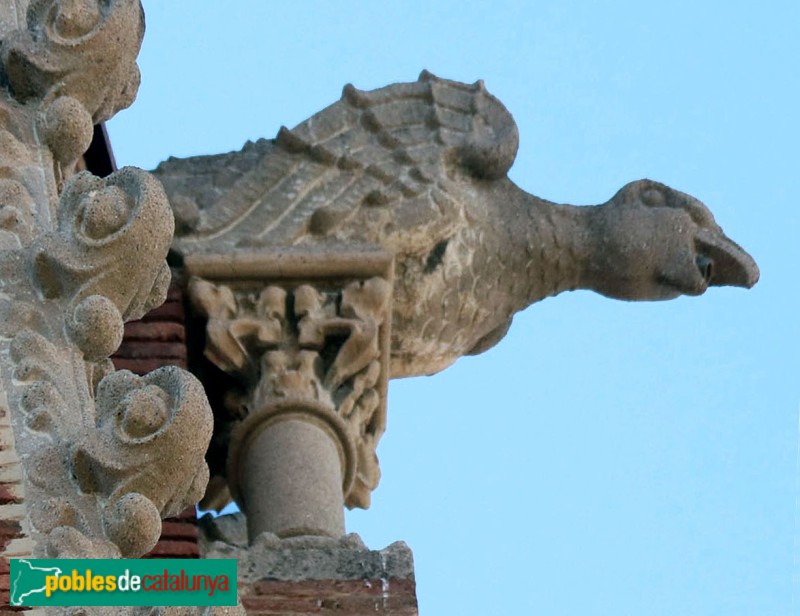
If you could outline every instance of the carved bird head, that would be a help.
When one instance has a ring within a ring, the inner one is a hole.
[[[700,295],[710,286],[729,286],[751,287],[759,280],[759,269],[751,256],[724,234],[705,205],[691,196],[651,180],[640,180],[626,185],[609,201],[597,209],[590,228],[593,256],[589,272],[591,287],[603,295],[626,300],[650,300],[669,299],[682,295]]]

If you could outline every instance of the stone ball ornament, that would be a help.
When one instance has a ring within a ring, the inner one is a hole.
[[[163,191],[157,181],[139,169],[125,168],[103,180],[84,171],[72,176],[66,185],[60,199],[57,230],[37,240],[34,261],[36,277],[45,297],[70,296],[70,307],[65,315],[66,329],[72,339],[90,361],[96,361],[113,353],[122,341],[123,321],[139,318],[165,300],[170,278],[165,259],[174,225]]]
[[[101,493],[106,501],[104,521],[109,537],[117,544],[124,555],[142,554],[152,548],[161,534],[160,518],[176,515],[188,504],[201,499],[208,477],[208,469],[202,457],[211,438],[212,420],[202,385],[193,377],[175,367],[163,367],[141,378],[126,370],[113,372],[101,380],[96,392],[97,432],[76,448],[72,461],[72,468],[83,493]]]

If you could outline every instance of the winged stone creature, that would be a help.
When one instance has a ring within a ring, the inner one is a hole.
[[[707,207],[693,197],[651,180],[632,181],[602,205],[577,207],[549,202],[523,191],[506,177],[517,153],[518,131],[509,111],[478,82],[471,85],[440,79],[424,71],[417,82],[394,84],[368,93],[347,85],[340,100],[293,129],[282,128],[275,139],[248,143],[241,152],[166,161],[155,171],[169,194],[178,225],[173,250],[185,255],[219,241],[229,248],[379,246],[395,255],[395,269],[391,353],[391,377],[436,373],[463,355],[486,351],[504,336],[515,313],[533,303],[567,290],[590,289],[609,297],[627,300],[660,300],[704,293],[709,286],[753,287],[760,273],[753,259],[722,232]]]

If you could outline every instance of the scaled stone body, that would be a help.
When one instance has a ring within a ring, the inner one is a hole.
[[[650,180],[631,183],[600,207],[579,207],[553,204],[522,191],[505,176],[517,153],[517,129],[508,111],[478,83],[470,86],[423,74],[417,82],[397,84],[367,93],[346,86],[342,99],[292,130],[282,129],[276,139],[249,144],[239,153],[164,162],[155,172],[165,185],[176,215],[178,237],[172,247],[184,256],[195,254],[256,253],[266,248],[333,250],[342,247],[380,247],[395,256],[391,357],[391,377],[435,373],[465,354],[481,352],[502,339],[514,313],[539,300],[566,290],[586,288],[620,299],[662,299],[703,293],[709,285],[753,286],[759,276],[754,260],[722,233],[708,210],[696,199]]]

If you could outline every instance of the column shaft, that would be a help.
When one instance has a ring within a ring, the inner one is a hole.
[[[338,538],[344,534],[344,524],[342,482],[342,462],[334,435],[317,422],[294,418],[289,418],[269,424],[249,440],[247,448],[243,453],[240,479],[243,504],[248,522],[248,532],[251,542],[261,533],[270,532],[282,537],[305,535],[325,535]]]

